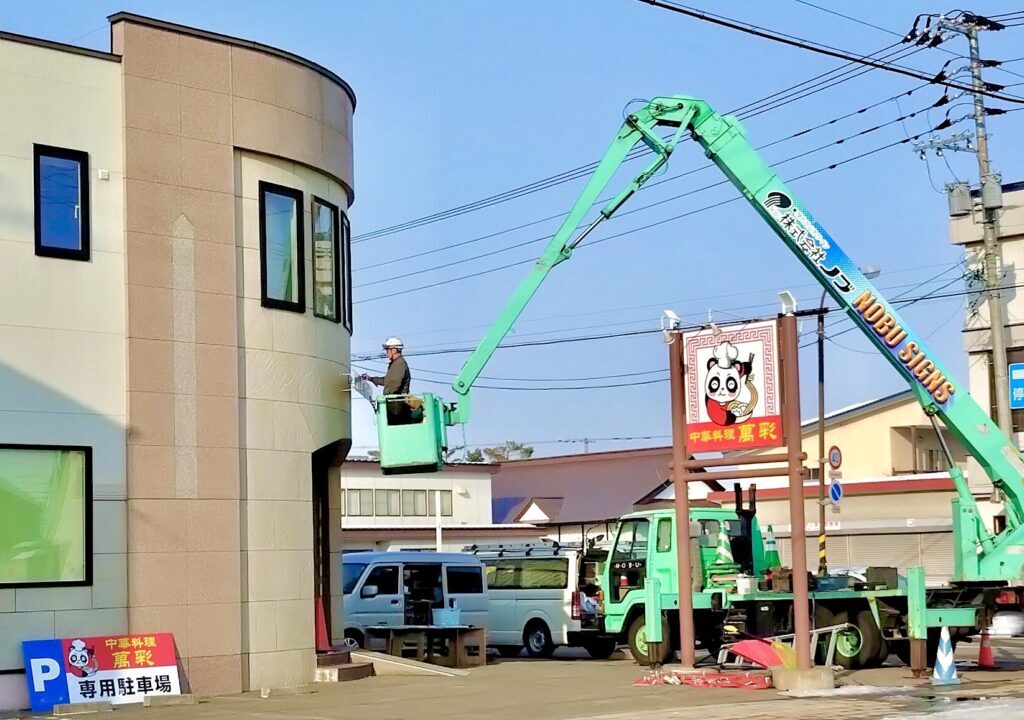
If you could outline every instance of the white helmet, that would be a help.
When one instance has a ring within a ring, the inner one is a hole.
[[[395,349],[402,350],[404,346],[402,342],[399,338],[395,337],[390,337],[385,340],[382,346],[385,350],[394,348]]]

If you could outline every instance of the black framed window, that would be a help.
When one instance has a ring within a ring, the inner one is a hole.
[[[90,585],[92,581],[92,451],[90,447],[23,445],[0,445],[0,505],[5,519],[0,524],[0,587],[40,587],[74,585]]]
[[[304,230],[303,194],[300,190],[261,181],[259,187],[261,274],[262,306],[302,313],[305,311]]]
[[[341,212],[341,249],[342,253],[341,276],[344,284],[342,304],[343,316],[343,326],[351,333],[353,329],[352,271],[351,254],[351,230],[349,220],[346,213]]]
[[[313,277],[313,299],[314,315],[335,322],[341,322],[341,312],[339,258],[339,236],[338,207],[314,195],[312,203]]]
[[[87,152],[44,145],[34,144],[35,253],[41,256],[88,261],[90,256],[89,158]]]

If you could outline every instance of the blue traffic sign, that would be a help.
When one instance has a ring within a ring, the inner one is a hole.
[[[829,494],[830,498],[833,503],[839,503],[843,495],[843,491],[839,482],[833,481],[829,487]]]
[[[1024,409],[1024,363],[1012,363],[1008,366],[1010,401],[1010,409]]]

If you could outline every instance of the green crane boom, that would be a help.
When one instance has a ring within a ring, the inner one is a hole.
[[[607,219],[668,161],[680,140],[690,135],[896,370],[907,380],[928,416],[940,419],[977,460],[1005,499],[1006,527],[996,535],[986,528],[962,472],[949,459],[958,497],[954,502],[955,581],[991,581],[1024,578],[1024,458],[967,392],[946,372],[935,355],[796,198],[748,142],[739,120],[718,114],[703,100],[682,96],[658,97],[628,116],[568,216],[472,355],[467,360],[452,385],[458,400],[449,406],[430,394],[422,396],[424,410],[413,426],[394,426],[379,419],[382,466],[387,471],[401,472],[438,469],[445,440],[444,426],[466,422],[470,415],[470,389],[552,268],[571,257],[572,251],[598,224]],[[629,152],[642,142],[654,152],[654,160],[601,210],[598,218],[577,234],[578,227]],[[433,456],[414,457],[430,448],[426,436],[432,432]],[[673,130],[668,140],[656,132],[660,127]]]

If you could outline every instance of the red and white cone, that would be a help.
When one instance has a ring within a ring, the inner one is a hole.
[[[989,635],[987,630],[982,630],[981,637],[981,642],[979,650],[978,663],[978,668],[997,668],[998,666],[994,658]]]

